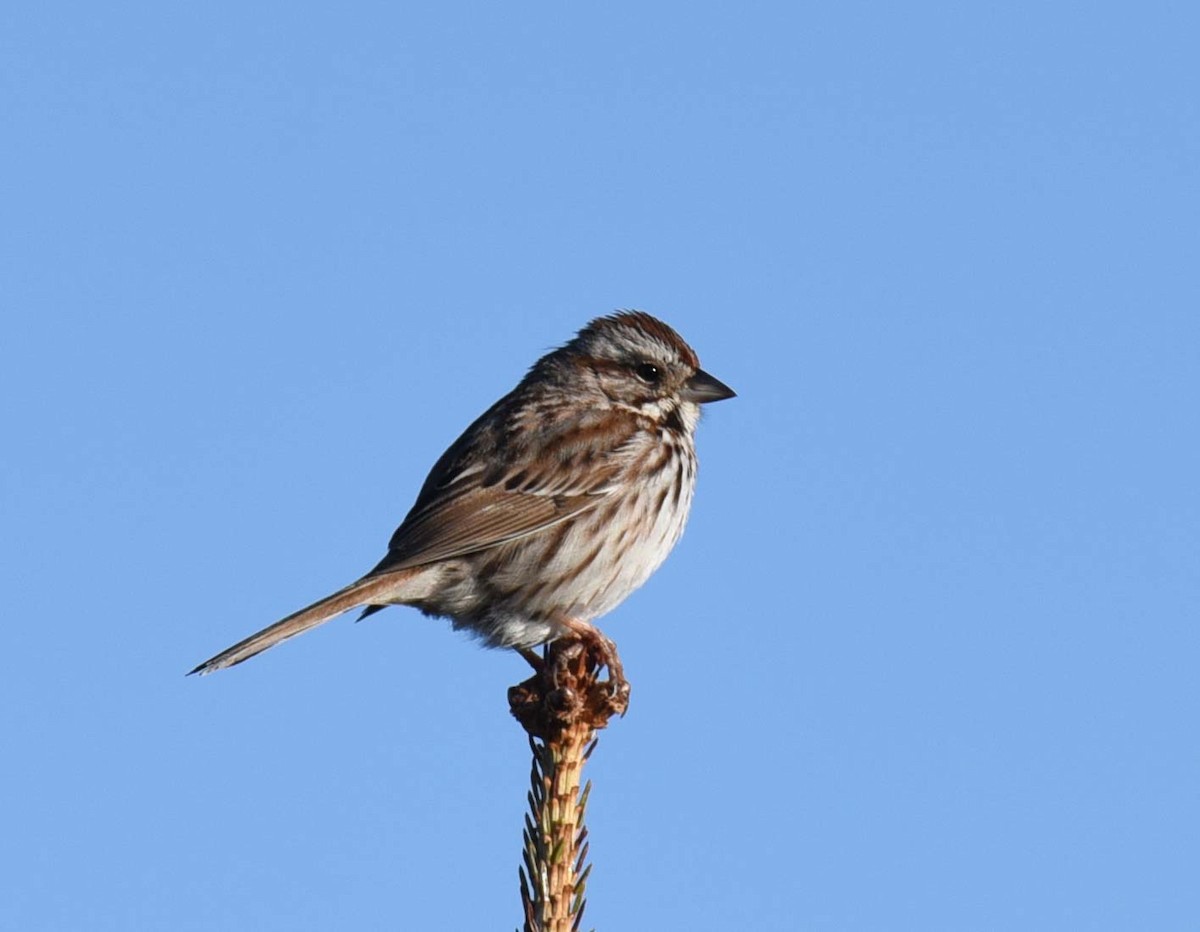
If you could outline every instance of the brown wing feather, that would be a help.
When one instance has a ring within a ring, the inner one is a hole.
[[[626,451],[639,426],[630,414],[605,410],[580,411],[568,405],[548,404],[536,393],[546,390],[528,379],[473,423],[441,457],[427,478],[410,513],[391,538],[389,552],[367,577],[466,555],[545,530],[600,503],[613,488],[627,458]]]
[[[469,554],[544,530],[597,504],[602,495],[562,495],[552,496],[475,487],[447,499],[436,501],[419,513],[409,517],[393,536],[388,554],[367,576],[372,576]]]

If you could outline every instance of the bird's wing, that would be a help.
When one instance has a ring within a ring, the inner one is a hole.
[[[541,531],[573,516],[597,503],[593,496],[543,496],[483,489],[475,489],[453,500],[438,504],[409,519],[398,529],[391,542],[388,556],[372,573],[387,572],[440,561],[476,552]]]
[[[621,478],[639,444],[648,439],[638,418],[622,411],[592,409],[548,422],[543,418],[532,423],[532,413],[541,413],[543,407],[523,396],[521,385],[477,419],[441,457],[428,476],[413,507],[389,542],[389,552],[368,577],[474,553],[542,531],[602,503],[621,483]]]
[[[462,556],[540,532],[599,504],[612,491],[608,481],[616,470],[614,465],[589,471],[586,486],[575,483],[529,475],[529,470],[512,470],[508,475],[487,475],[478,470],[466,470],[462,476],[424,496],[392,537],[388,555],[367,575],[375,575]]]

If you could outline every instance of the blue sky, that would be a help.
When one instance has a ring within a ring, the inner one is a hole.
[[[214,4],[19,4],[0,13],[0,245],[3,625],[0,927],[29,930],[514,928],[528,749],[506,710],[505,689],[526,674],[519,657],[486,650],[411,610],[393,609],[357,626],[341,619],[231,671],[197,681],[182,674],[218,649],[347,582],[374,564],[440,451],[539,356],[598,314],[638,306],[672,322],[739,397],[711,408],[700,430],[701,478],[689,531],[663,570],[602,624],[621,646],[634,701],[592,758],[590,921],[602,929],[1195,929],[1200,916],[1197,717],[1200,335],[1199,16],[1185,5],[1039,4]]]

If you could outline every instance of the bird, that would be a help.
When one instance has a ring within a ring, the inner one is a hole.
[[[614,644],[592,623],[637,590],[662,563],[681,537],[692,502],[697,470],[694,436],[702,405],[736,396],[732,389],[700,368],[696,353],[673,328],[644,311],[626,310],[593,319],[566,343],[537,360],[517,386],[476,419],[436,462],[378,564],[358,580],[238,642],[195,667],[189,674],[208,674],[237,664],[352,609],[361,608],[360,620],[392,605],[409,605],[429,616],[448,618],[455,629],[468,631],[489,647],[515,649],[536,665],[533,648],[564,638],[575,638],[594,648],[614,679],[622,677]]]

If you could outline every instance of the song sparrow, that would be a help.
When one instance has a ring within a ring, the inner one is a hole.
[[[735,392],[699,368],[696,354],[671,327],[643,312],[622,312],[593,320],[568,343],[538,360],[518,386],[475,421],[435,464],[382,561],[360,580],[232,646],[190,672],[204,674],[233,665],[352,608],[365,605],[361,618],[390,605],[411,605],[428,615],[448,617],[456,629],[468,629],[490,646],[517,648],[532,660],[529,649],[570,633],[598,648],[614,682],[620,675],[614,648],[589,622],[617,606],[658,568],[682,534],[692,499],[697,465],[693,436],[702,403],[733,397]]]

